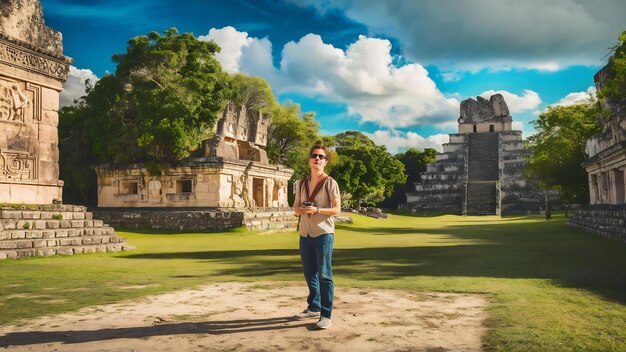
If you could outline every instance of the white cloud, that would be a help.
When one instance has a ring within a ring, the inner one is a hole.
[[[568,106],[578,104],[582,104],[587,103],[596,96],[596,87],[590,86],[586,92],[575,92],[567,94],[564,98],[560,99],[557,103],[550,105],[553,106]]]
[[[525,126],[524,127],[524,122],[520,121],[513,121],[512,124],[512,130],[514,130],[523,131]]]
[[[220,63],[223,70],[230,73],[234,73],[239,71],[240,63],[242,55],[242,48],[249,46],[253,40],[252,38],[248,37],[248,33],[244,32],[240,32],[230,26],[219,29],[211,28],[206,36],[199,36],[198,39],[202,41],[208,41],[213,40],[221,47],[221,51],[215,55],[215,56]]]
[[[504,90],[495,91],[491,90],[486,91],[480,94],[481,97],[488,99],[495,94],[501,94],[506,102],[510,112],[512,114],[523,112],[536,110],[542,101],[538,93],[531,90],[526,89],[521,96],[509,92]]]
[[[425,138],[414,132],[404,132],[388,130],[379,130],[373,133],[364,133],[378,145],[386,145],[389,152],[393,154],[404,151],[410,148],[415,148],[421,150],[428,148],[435,148],[439,153],[443,151],[442,144],[449,142],[449,135],[445,134],[438,134],[429,136]]]
[[[498,1],[484,0],[449,0],[427,1],[401,0],[394,1],[364,0],[289,0],[300,6],[312,6],[322,12],[341,12],[347,17],[363,24],[373,33],[380,33],[397,39],[403,43],[403,55],[424,65],[435,64],[440,66],[474,70],[487,67],[494,68],[518,67],[551,71],[563,66],[580,65],[600,65],[608,48],[615,44],[618,35],[623,30],[626,2],[622,0],[555,0],[547,2],[542,0],[502,0]]]
[[[360,122],[371,122],[380,126],[392,128],[408,127],[423,123],[439,125],[455,118],[458,112],[459,102],[453,98],[446,98],[437,88],[425,68],[418,64],[411,64],[396,66],[392,64],[391,43],[387,40],[361,36],[344,51],[329,44],[324,43],[318,35],[308,34],[299,41],[286,44],[283,50],[280,70],[288,84],[288,90],[317,95],[328,101],[348,103],[348,114],[359,116]]]
[[[460,80],[461,79],[461,75],[459,71],[451,71],[447,72],[442,72],[441,75],[445,83],[446,82],[455,82]]]
[[[92,86],[100,79],[89,69],[79,69],[73,66],[70,66],[67,80],[63,85],[63,89],[60,95],[60,107],[72,105],[73,101],[85,95],[85,82],[88,78]]]
[[[319,35],[311,34],[306,35],[296,42],[289,42],[282,48],[280,66],[276,69],[272,64],[271,55],[272,45],[268,39],[249,38],[245,32],[233,33],[234,29],[227,27],[220,30],[212,29],[207,36],[216,41],[220,46],[228,47],[229,55],[217,57],[222,64],[230,67],[231,72],[242,72],[252,75],[259,75],[268,80],[274,90],[278,93],[292,92],[302,94],[328,102],[347,103],[349,114],[356,117],[361,122],[371,122],[383,127],[393,128],[408,127],[425,123],[441,126],[446,125],[455,120],[458,114],[459,101],[454,98],[445,97],[437,88],[424,67],[418,64],[410,64],[399,66],[392,64],[391,43],[387,40],[361,36],[345,50],[326,44]],[[238,38],[228,43],[224,42],[230,38]]]

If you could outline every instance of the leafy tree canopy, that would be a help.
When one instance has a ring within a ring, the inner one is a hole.
[[[610,79],[604,82],[604,87],[598,92],[598,96],[601,100],[608,99],[619,101],[623,101],[626,100],[626,31],[623,31],[618,38],[618,43],[612,48],[613,54],[609,59],[609,64],[611,66],[614,76]]]
[[[562,201],[586,204],[589,200],[587,175],[581,164],[587,157],[584,151],[587,139],[601,131],[600,121],[608,117],[602,115],[597,102],[591,101],[585,104],[551,107],[545,112],[539,115],[539,119],[533,122],[538,133],[528,139],[530,149],[533,153],[529,161],[526,172],[528,178],[545,190],[555,189],[560,191]],[[613,74],[610,78],[606,79],[602,88],[597,94],[600,101],[611,100],[615,103],[622,104],[626,99],[626,30],[619,35],[617,46],[612,48],[613,54],[609,59],[609,66]]]
[[[427,148],[422,151],[420,151],[414,148],[410,148],[403,153],[399,153],[394,156],[394,158],[400,161],[404,165],[407,178],[406,184],[395,184],[392,195],[379,204],[381,207],[390,208],[397,208],[399,204],[406,203],[406,193],[415,191],[414,183],[420,181],[420,174],[426,170],[426,164],[434,162],[436,157],[437,151],[432,148]]]
[[[405,166],[387,151],[385,146],[378,146],[370,139],[359,131],[348,131],[335,135],[335,149],[339,157],[337,164],[331,169],[330,174],[338,183],[343,192],[347,202],[356,205],[364,203],[373,203],[381,201],[386,197],[390,196],[393,191],[394,185],[406,183]]]
[[[200,41],[190,33],[179,34],[173,27],[162,36],[155,32],[130,39],[126,54],[113,55],[113,61],[117,63],[116,73],[102,78],[88,95],[80,108],[89,128],[86,132],[92,140],[91,149],[97,162],[166,162],[185,158],[205,137],[232,94],[231,76],[221,71],[220,63],[213,56],[220,48],[213,42]]]
[[[302,179],[309,171],[307,158],[308,156],[308,150],[316,141],[320,140],[319,131],[319,124],[315,119],[315,114],[310,112],[302,113],[299,104],[287,103],[289,104],[276,106],[272,114],[272,121],[269,128],[268,135],[268,142],[267,151],[270,162],[285,165],[295,170],[292,179]]]
[[[585,148],[587,139],[601,130],[597,121],[599,114],[598,104],[591,101],[585,104],[551,107],[540,115],[533,123],[537,133],[528,138],[529,148],[532,153],[526,168],[527,178],[536,183],[544,190],[559,190],[563,202],[588,204],[588,185],[586,172],[580,164],[586,159]]]
[[[103,76],[93,87],[87,84],[86,95],[71,106],[62,108],[59,113],[59,139],[61,178],[73,187],[64,187],[66,200],[94,204],[95,200],[95,175],[90,166],[111,162],[149,162],[156,164],[186,158],[208,134],[226,103],[233,96],[232,79],[228,74],[224,73],[214,55],[220,49],[215,43],[200,41],[190,33],[180,34],[173,27],[162,36],[155,32],[129,39],[126,53],[113,55],[113,61],[117,63],[116,74]]]
[[[230,99],[236,104],[245,106],[247,110],[253,110],[265,112],[273,112],[278,108],[278,104],[267,81],[260,77],[250,76],[239,73],[233,76],[233,97]]]

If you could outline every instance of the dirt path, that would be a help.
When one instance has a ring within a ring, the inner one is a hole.
[[[150,297],[137,301],[91,307],[70,313],[33,319],[16,326],[0,326],[0,351],[283,351],[480,351],[484,329],[486,299],[477,295],[434,293],[409,293],[401,291],[336,287],[332,327],[323,331],[311,330],[316,319],[292,320],[291,316],[305,308],[306,287],[301,283],[223,283]]]

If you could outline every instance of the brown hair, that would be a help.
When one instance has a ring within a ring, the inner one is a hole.
[[[320,149],[324,150],[326,156],[327,162],[330,162],[331,154],[332,154],[328,148],[322,144],[320,143],[316,143],[310,148],[309,152],[309,156],[312,154],[315,149]]]

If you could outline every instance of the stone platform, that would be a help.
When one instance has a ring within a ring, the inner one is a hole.
[[[140,229],[149,229],[179,231],[219,231],[244,226],[251,230],[272,230],[283,231],[295,230],[297,223],[297,219],[291,208],[243,210],[235,210],[231,211],[211,208],[98,208],[93,210],[94,217],[116,227]]]
[[[566,223],[568,226],[580,229],[598,236],[618,241],[626,244],[626,205],[592,205],[588,207],[580,209],[566,219]]]
[[[134,247],[127,244],[124,238],[117,236],[112,228],[107,225],[101,220],[94,220],[92,214],[83,206],[48,204],[46,205],[11,207],[0,207],[0,259],[39,256],[47,256],[59,254],[66,255],[101,252],[114,252],[134,249]]]

